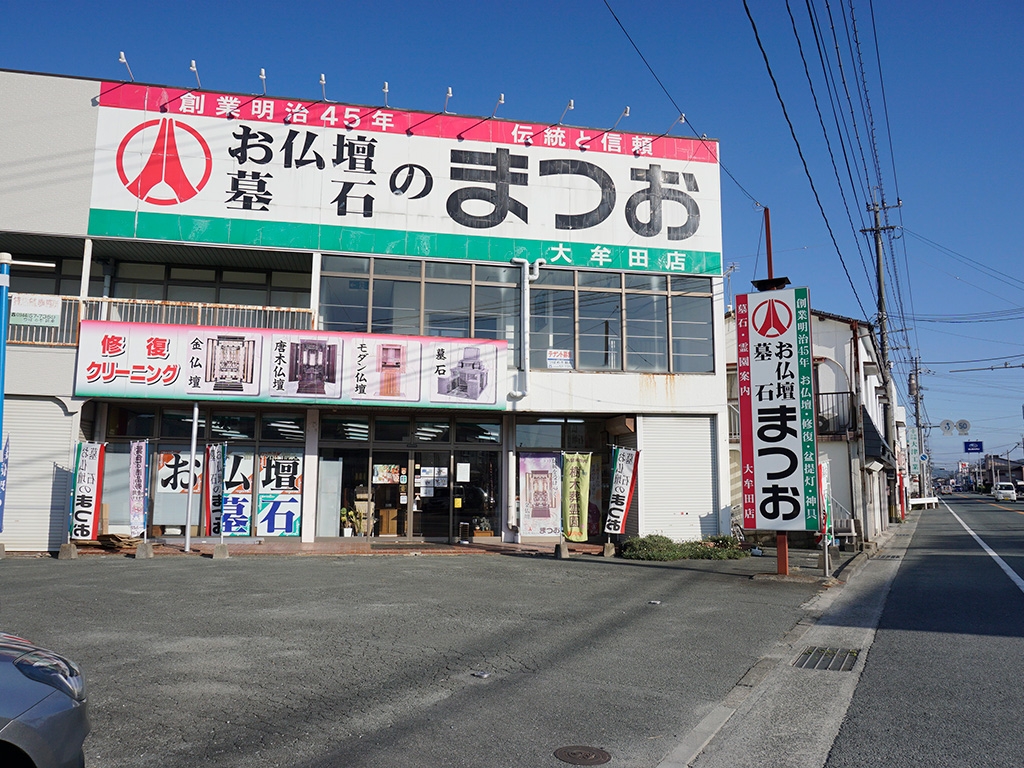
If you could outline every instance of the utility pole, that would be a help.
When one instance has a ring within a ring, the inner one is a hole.
[[[877,311],[877,319],[880,335],[880,348],[884,374],[883,377],[888,403],[885,408],[886,422],[886,441],[893,455],[896,455],[895,397],[889,353],[888,327],[885,300],[884,257],[882,231],[895,229],[895,226],[882,226],[881,221],[881,211],[893,207],[900,207],[901,201],[895,206],[886,206],[873,200],[868,206],[868,210],[874,213],[874,227],[860,230],[864,233],[873,232],[876,254],[877,290],[878,298]],[[895,472],[890,477],[887,472],[888,500],[889,521],[897,520],[897,486]]]
[[[916,432],[917,430],[917,444],[920,453],[924,451],[924,440],[921,415],[922,388],[920,384],[920,376],[919,357],[914,357],[914,370],[911,375],[908,388],[910,396],[914,398]],[[920,468],[918,476],[918,492],[920,497],[926,497],[925,489],[927,485],[926,478],[926,466],[925,462],[919,462]]]

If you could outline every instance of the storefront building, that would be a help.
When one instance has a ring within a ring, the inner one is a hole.
[[[1,542],[10,550],[56,550],[68,537],[77,449],[84,442],[104,445],[98,525],[103,532],[129,532],[134,450],[145,451],[148,535],[170,535],[188,533],[240,537],[293,536],[302,541],[350,535],[453,541],[471,533],[511,541],[557,541],[562,532],[563,471],[569,454],[589,455],[586,537],[602,542],[614,447],[640,449],[635,490],[625,532],[692,539],[729,529],[729,494],[718,143],[581,128],[1,71],[0,99],[20,107],[0,114],[0,217],[0,251],[52,267],[13,266],[11,299],[41,309],[12,318],[7,354],[4,433],[11,438],[7,492]],[[221,501],[206,498],[212,477]]]

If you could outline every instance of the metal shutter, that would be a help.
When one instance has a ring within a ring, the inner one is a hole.
[[[4,518],[4,530],[0,539],[9,551],[56,551],[65,540],[69,509],[69,496],[73,471],[76,424],[75,415],[67,412],[58,400],[51,398],[33,398],[9,396],[5,399],[4,436],[10,435],[10,460]]]
[[[639,481],[639,535],[661,534],[676,540],[694,540],[719,533],[718,467],[714,418],[709,416],[645,417],[638,418],[638,431],[640,454]]]

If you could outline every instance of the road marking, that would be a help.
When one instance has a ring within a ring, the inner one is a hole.
[[[989,556],[993,558],[997,564],[1006,574],[1017,587],[1024,593],[1024,580],[1013,571],[1004,560],[989,547],[944,501],[943,503],[947,509],[966,531],[970,534]]]

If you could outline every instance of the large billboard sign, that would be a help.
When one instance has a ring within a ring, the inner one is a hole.
[[[721,215],[718,146],[715,141],[453,115],[183,90],[108,81],[101,86],[89,227],[89,235],[326,251],[341,251],[506,262],[512,257],[543,258],[551,265],[690,274],[721,274]]]
[[[280,403],[303,403],[505,410],[508,380],[507,341],[326,332],[81,321],[74,394],[81,397],[145,398]]]
[[[784,530],[819,530],[819,503],[809,295],[806,287],[737,296],[736,324],[738,349],[737,362],[741,435],[743,524],[746,529]]]

